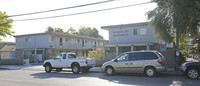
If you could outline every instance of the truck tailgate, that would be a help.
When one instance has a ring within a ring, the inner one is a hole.
[[[95,63],[95,59],[87,59],[88,63],[86,64],[90,65],[95,66],[96,62]]]

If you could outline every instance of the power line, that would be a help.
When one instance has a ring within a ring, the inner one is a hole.
[[[91,13],[98,12],[111,10],[123,8],[135,6],[146,4],[152,3],[154,2],[144,2],[146,3],[142,3],[129,5],[116,7],[104,9],[91,11],[84,12],[69,14],[65,15],[53,16],[49,17],[35,18],[28,19],[14,20],[15,21],[23,21],[36,20],[45,19],[54,18],[61,17],[70,16],[84,14]]]
[[[118,0],[105,0],[107,1],[103,1],[92,3],[80,5],[69,7],[61,8],[50,10],[42,11],[29,13],[21,14],[14,15],[6,16],[7,17],[14,17],[21,16],[30,15],[37,14],[50,12],[55,11],[64,10],[69,9],[82,7],[94,5],[105,3],[116,1]]]

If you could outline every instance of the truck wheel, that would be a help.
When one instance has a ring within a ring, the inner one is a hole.
[[[62,68],[56,68],[57,73],[58,72],[62,71]]]
[[[156,75],[156,71],[155,68],[151,67],[147,67],[146,69],[145,67],[145,72],[146,76],[152,77]]]
[[[46,64],[45,69],[46,72],[49,73],[52,71],[52,68],[50,64]]]
[[[199,73],[198,69],[194,68],[190,68],[186,73],[189,78],[194,79],[195,79],[199,77]]]
[[[82,72],[85,73],[89,72],[90,68],[84,68],[83,67]]]
[[[114,71],[113,67],[107,67],[105,71],[106,73],[106,75],[110,75],[110,76],[114,74],[115,73],[115,69]]]
[[[72,69],[73,74],[79,74],[80,70],[80,69],[79,65],[74,65],[73,64]]]

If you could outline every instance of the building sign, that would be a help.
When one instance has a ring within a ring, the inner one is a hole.
[[[128,36],[128,30],[122,30],[120,31],[113,31],[113,35],[114,37],[119,36]]]

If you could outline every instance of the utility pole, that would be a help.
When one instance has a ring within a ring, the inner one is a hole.
[[[177,28],[176,29],[176,70],[180,69],[179,68],[179,34]]]

